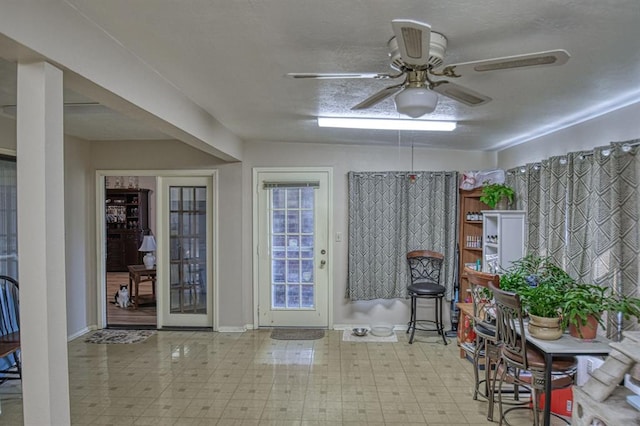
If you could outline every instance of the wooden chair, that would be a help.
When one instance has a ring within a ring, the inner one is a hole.
[[[522,307],[518,294],[500,290],[491,283],[489,287],[493,293],[497,310],[497,331],[500,344],[500,361],[495,371],[494,382],[494,393],[497,384],[500,413],[500,425],[504,422],[508,424],[505,418],[506,414],[513,409],[522,408],[530,409],[528,406],[513,407],[505,411],[503,410],[502,391],[502,385],[506,381],[529,387],[531,392],[534,426],[539,426],[539,416],[538,397],[545,388],[545,371],[547,367],[544,356],[537,348],[526,341]],[[567,387],[572,385],[577,363],[575,357],[563,357],[561,358],[554,358],[551,366],[552,380],[552,389]],[[500,374],[499,383],[496,382]],[[527,372],[531,374],[521,374]]]
[[[0,276],[0,357],[12,364],[7,368],[0,370],[0,383],[10,379],[21,379],[21,365],[19,353],[20,349],[19,314],[19,288],[16,280],[7,276]]]
[[[441,269],[444,257],[441,253],[425,250],[416,250],[407,253],[406,257],[408,262],[410,275],[410,283],[407,287],[407,292],[411,300],[411,317],[408,324],[407,333],[412,332],[408,343],[412,344],[416,329],[426,331],[437,331],[442,337],[444,344],[447,345],[442,318],[442,303],[446,289],[440,283]],[[417,319],[417,299],[435,299],[435,315],[434,320],[421,319]],[[422,322],[433,323],[436,328],[422,328],[417,325]]]

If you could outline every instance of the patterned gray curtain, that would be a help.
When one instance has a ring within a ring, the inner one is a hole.
[[[552,258],[560,265],[564,267],[564,252],[568,233],[566,217],[568,206],[568,180],[572,157],[570,153],[567,157],[554,157],[537,164],[531,164],[507,171],[506,184],[513,187],[516,192],[516,209],[527,211],[528,228],[527,251],[542,256],[548,256]]]
[[[346,297],[352,300],[364,300],[398,298],[405,298],[408,281],[406,254],[410,250],[425,249],[440,252],[445,256],[442,273],[442,283],[447,289],[446,297],[450,300],[453,292],[456,266],[457,195],[458,172],[411,172],[418,177],[413,182],[407,172],[350,172],[348,176],[349,188],[349,226],[348,283]]]
[[[0,158],[0,275],[6,275],[18,279],[17,233],[17,192],[16,163],[15,159],[9,158]],[[10,367],[14,364],[13,360],[8,357],[0,358],[0,371]]]
[[[531,164],[507,171],[506,183],[516,190],[517,208],[527,211],[529,221],[528,252],[551,257],[573,277],[582,282],[596,283],[608,287],[617,292],[640,297],[639,279],[640,231],[639,219],[640,215],[640,155],[637,155],[639,141],[628,141],[597,148],[592,151],[570,153],[563,157],[553,157],[538,164]],[[620,323],[618,318],[608,318],[607,334],[614,336]],[[637,324],[629,322],[623,328],[635,328]]]
[[[7,275],[18,280],[17,232],[17,181],[16,162],[14,158],[6,158],[0,157],[0,275]]]

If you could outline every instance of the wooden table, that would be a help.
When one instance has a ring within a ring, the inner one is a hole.
[[[151,282],[153,299],[155,301],[156,268],[148,269],[143,265],[128,265],[129,275],[129,293],[132,298],[132,302],[134,309],[138,309],[139,299],[138,301],[139,293],[139,284],[142,282]]]

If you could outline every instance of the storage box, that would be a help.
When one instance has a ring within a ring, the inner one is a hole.
[[[552,390],[551,405],[551,412],[563,416],[570,417],[572,416],[573,402],[573,396],[572,387],[567,388]],[[544,393],[539,395],[539,407],[541,410],[544,409],[544,401],[545,397]]]
[[[625,377],[624,382],[624,386],[637,395],[640,395],[640,386],[637,381],[633,380],[630,374],[626,374]]]
[[[599,368],[604,362],[603,358],[592,356],[577,356],[577,361],[576,386],[583,386],[586,382],[595,369]]]

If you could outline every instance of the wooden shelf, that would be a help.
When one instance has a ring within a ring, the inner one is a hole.
[[[469,286],[466,276],[462,272],[464,269],[465,264],[475,264],[478,260],[482,261],[482,247],[467,247],[467,237],[478,237],[478,241],[482,241],[483,234],[483,221],[469,220],[465,219],[468,212],[480,212],[490,208],[480,201],[481,191],[481,187],[470,191],[459,190],[459,244],[459,288],[458,301],[464,302]]]
[[[144,235],[149,234],[148,221],[148,199],[149,189],[106,189],[105,194],[107,245],[107,251],[106,268],[107,272],[114,272],[127,271],[127,266],[142,263],[143,253],[138,251]],[[110,211],[116,214],[109,215]],[[114,207],[118,208],[113,212]]]

